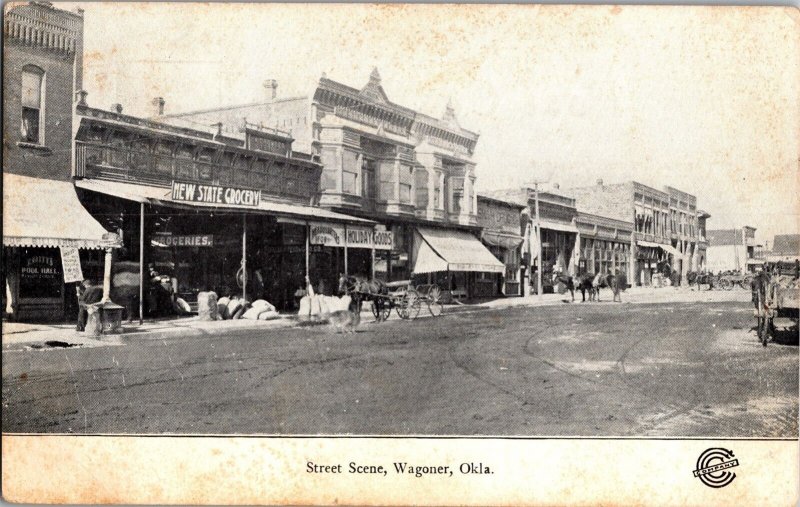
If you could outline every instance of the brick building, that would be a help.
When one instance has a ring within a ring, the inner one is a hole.
[[[478,199],[477,218],[478,224],[481,228],[481,240],[497,259],[505,264],[505,273],[487,273],[480,278],[476,290],[478,294],[485,297],[502,295],[511,296],[522,296],[521,275],[522,264],[521,260],[523,237],[526,231],[529,218],[528,214],[522,212],[527,209],[525,205],[506,201],[479,194]]]
[[[214,291],[220,296],[241,296],[250,300],[265,299],[283,311],[296,308],[295,292],[305,286],[305,276],[312,278],[318,291],[329,295],[336,289],[343,256],[347,249],[366,252],[366,256],[393,243],[390,238],[376,234],[371,220],[344,215],[309,205],[317,193],[322,167],[309,156],[292,150],[292,140],[286,132],[244,124],[234,133],[225,133],[222,125],[204,129],[183,127],[124,114],[119,104],[114,112],[91,108],[83,100],[76,105],[75,176],[83,204],[108,228],[124,238],[115,273],[131,290],[124,291],[116,285],[117,303],[126,303],[131,312],[155,315],[164,310],[148,290],[153,272],[170,279],[174,293],[193,307],[201,291]],[[163,100],[155,99],[153,104],[163,108]]]
[[[659,190],[634,181],[617,184],[605,184],[599,179],[596,185],[569,189],[570,195],[574,196],[580,211],[633,224],[633,232],[628,253],[628,280],[631,285],[650,285],[654,275],[677,271],[685,282],[687,273],[702,266],[705,247],[705,242],[701,234],[705,227],[705,221],[710,215],[698,210],[695,196],[670,187]]]
[[[758,246],[755,237],[756,228],[747,226],[736,229],[719,229],[707,231],[708,237],[706,268],[714,273],[727,271],[744,272],[753,272],[761,262],[755,258],[755,253]]]
[[[105,236],[106,230],[81,207],[71,180],[72,152],[72,108],[74,93],[82,84],[83,12],[71,12],[54,8],[49,2],[32,2],[27,4],[8,5],[4,19],[3,91],[3,256],[5,285],[4,300],[4,315],[21,320],[62,320],[66,315],[76,315],[77,300],[73,281],[84,276],[99,280],[103,273],[103,250],[113,245],[113,238]],[[76,260],[83,273],[73,269],[64,273],[62,259]]]
[[[264,102],[163,116],[166,121],[189,121],[204,124],[221,122],[230,125],[239,125],[245,121],[290,131],[297,149],[305,151],[324,165],[316,203],[325,208],[374,220],[393,234],[394,241],[391,250],[378,252],[374,260],[362,252],[349,251],[342,267],[352,274],[368,276],[372,270],[376,277],[390,281],[409,279],[414,275],[457,293],[475,295],[478,282],[487,273],[502,273],[506,268],[478,241],[474,151],[479,135],[460,126],[452,107],[448,104],[441,118],[435,118],[394,103],[388,98],[376,68],[362,88],[356,88],[322,77],[310,95],[301,97],[278,98],[276,81],[265,82],[267,93]]]

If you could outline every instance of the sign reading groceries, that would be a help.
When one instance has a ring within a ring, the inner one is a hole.
[[[250,206],[257,207],[260,203],[261,191],[259,190],[191,183],[172,181],[172,199],[176,201],[196,202],[212,204]]]
[[[316,245],[321,245],[339,247],[343,247],[346,241],[348,248],[374,248],[378,250],[391,250],[393,245],[393,236],[391,231],[376,231],[372,229],[364,227],[347,227],[346,233],[343,225],[337,224],[332,224],[312,223],[310,227],[310,243]]]

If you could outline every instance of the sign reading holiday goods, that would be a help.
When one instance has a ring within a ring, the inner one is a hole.
[[[310,243],[314,245],[320,245],[342,247],[347,244],[348,248],[374,248],[378,250],[391,250],[393,245],[393,233],[390,231],[378,231],[365,227],[347,227],[346,231],[343,225],[335,224],[313,223],[310,226]]]

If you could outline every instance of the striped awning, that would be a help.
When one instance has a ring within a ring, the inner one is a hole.
[[[44,179],[3,172],[3,245],[10,247],[71,247],[85,249],[99,249],[117,245],[103,239],[107,232],[82,205],[71,182]]]

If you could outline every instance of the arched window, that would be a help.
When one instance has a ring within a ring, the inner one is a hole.
[[[41,68],[31,65],[25,65],[22,72],[21,101],[22,110],[21,113],[21,133],[23,141],[38,144],[43,144],[44,138],[42,115],[44,108],[44,72]]]

